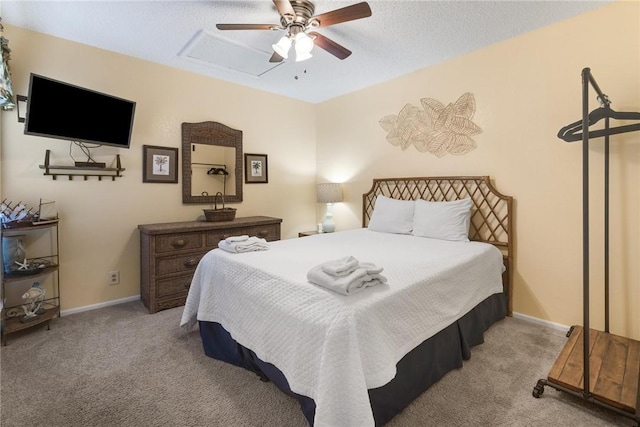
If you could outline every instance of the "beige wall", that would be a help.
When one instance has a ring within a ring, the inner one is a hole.
[[[37,207],[39,197],[55,200],[61,217],[61,298],[63,310],[139,295],[139,243],[138,224],[192,220],[196,219],[208,205],[182,205],[181,184],[160,184],[142,183],[142,145],[181,147],[181,123],[213,120],[243,131],[244,152],[268,154],[269,184],[244,185],[244,202],[233,206],[238,209],[237,216],[265,215],[283,218],[283,238],[295,237],[300,230],[313,229],[315,222],[315,105],[258,91],[83,45],[5,25],[5,35],[10,41],[14,89],[17,94],[27,94],[29,73],[33,72],[131,100],[137,102],[131,149],[104,147],[92,150],[97,160],[111,163],[116,154],[120,154],[125,176],[116,180],[53,179],[44,176],[38,166],[44,162],[45,149],[51,150],[52,164],[70,165],[69,142],[24,135],[15,111],[2,112],[2,197],[16,201],[21,200]],[[107,286],[108,270],[121,270],[121,284],[114,286]],[[75,108],[67,105],[61,100],[60,108]]]
[[[314,229],[325,210],[315,204],[315,181],[345,182],[345,203],[333,206],[338,230],[360,226],[361,194],[369,189],[373,177],[455,175],[491,175],[499,190],[516,198],[516,237],[515,312],[567,325],[581,323],[581,144],[568,144],[555,137],[560,127],[581,118],[580,71],[590,66],[597,81],[619,111],[640,111],[640,3],[621,2],[432,67],[316,106],[253,90],[5,25],[13,53],[12,66],[16,93],[26,94],[28,74],[34,72],[138,101],[131,150],[95,149],[97,157],[106,161],[121,153],[126,177],[113,181],[50,180],[38,169],[48,148],[57,162],[69,162],[67,142],[24,136],[13,112],[2,112],[2,197],[36,203],[40,197],[57,200],[62,218],[62,302],[64,310],[136,295],[139,283],[138,224],[196,219],[204,205],[182,206],[180,184],[143,184],[141,178],[142,144],[180,147],[180,123],[214,120],[244,131],[245,152],[269,154],[269,185],[244,185],[245,201],[237,206],[239,216],[261,214],[282,217],[284,238],[295,237],[298,231]],[[640,320],[635,313],[640,305],[640,132],[612,137],[611,264],[612,332],[640,339]],[[420,106],[420,98],[429,97],[448,104],[465,92],[473,92],[478,106],[474,120],[484,131],[474,137],[479,147],[466,155],[438,157],[409,148],[405,152],[389,144],[377,121],[385,115],[398,113],[406,103]],[[594,327],[602,321],[601,205],[602,141],[592,143],[592,268]],[[107,270],[120,269],[122,284],[107,287]],[[286,116],[287,126],[274,125]]]
[[[317,110],[317,163],[319,180],[344,181],[346,203],[335,205],[334,214],[338,230],[360,226],[361,194],[368,190],[373,177],[460,175],[490,175],[500,191],[515,198],[516,256],[514,311],[565,325],[582,324],[582,252],[581,143],[566,143],[556,136],[560,128],[581,118],[581,69],[590,67],[599,85],[617,111],[640,111],[640,2],[619,2],[595,11],[495,45],[413,74],[323,103]],[[611,331],[638,339],[640,335],[640,171],[640,132],[611,137]],[[430,97],[447,104],[453,102],[466,91],[474,94],[477,106],[474,122],[484,131],[474,137],[479,147],[466,155],[438,157],[427,153],[419,153],[412,147],[404,151],[388,143],[377,121],[386,115],[397,114],[406,103],[420,107],[420,98]],[[602,328],[602,172],[603,144],[601,139],[591,143],[592,201],[592,326]]]

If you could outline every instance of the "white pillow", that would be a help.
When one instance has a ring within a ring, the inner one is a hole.
[[[374,210],[368,225],[368,229],[375,231],[399,234],[411,234],[413,226],[414,211],[415,201],[411,200],[399,200],[386,197],[382,195],[378,195],[375,202]]]
[[[469,198],[454,201],[432,202],[421,200],[416,201],[414,213],[412,234],[416,236],[455,241],[469,241],[468,237],[470,224],[471,208],[474,202]]]

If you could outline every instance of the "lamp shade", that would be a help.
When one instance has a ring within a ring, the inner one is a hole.
[[[314,46],[313,40],[304,32],[299,32],[295,37],[295,42],[296,62],[304,61],[312,57],[311,53],[310,53]]]
[[[299,62],[312,58],[313,55],[309,53],[305,53],[301,54],[296,53],[296,57],[295,61],[298,62]]]
[[[272,47],[276,53],[282,57],[282,58],[287,59],[288,57],[288,52],[290,48],[292,43],[291,39],[287,36],[283,36],[277,43],[272,45]]]
[[[339,183],[322,183],[317,185],[317,203],[334,203],[343,201],[343,196],[342,185]]]

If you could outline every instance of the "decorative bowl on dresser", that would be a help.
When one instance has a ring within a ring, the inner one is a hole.
[[[208,251],[217,248],[218,242],[230,236],[239,235],[257,236],[269,241],[280,240],[282,219],[264,216],[239,217],[231,221],[212,222],[196,221],[139,225],[140,235],[141,270],[140,295],[143,303],[151,313],[166,309],[184,305],[195,269],[201,259]]]

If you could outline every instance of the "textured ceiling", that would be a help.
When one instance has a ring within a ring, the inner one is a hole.
[[[4,23],[63,38],[297,99],[316,103],[382,82],[442,62],[469,52],[600,7],[611,1],[417,1],[368,1],[372,11],[372,17],[338,24],[316,30],[352,51],[352,55],[343,61],[316,47],[310,60],[297,63],[290,59],[275,67],[267,62],[272,53],[271,47],[284,33],[277,31],[219,31],[214,25],[218,23],[279,24],[279,16],[272,1],[21,1],[3,0],[0,4],[0,13]],[[316,15],[353,4],[359,1],[320,1],[316,2]]]

